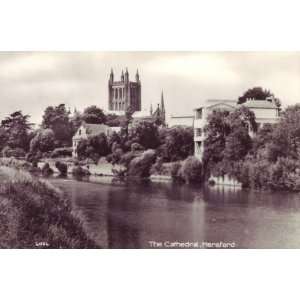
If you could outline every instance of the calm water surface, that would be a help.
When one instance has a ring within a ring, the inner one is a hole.
[[[101,248],[150,248],[150,241],[163,242],[197,242],[203,246],[202,242],[219,243],[235,243],[236,248],[300,248],[300,194],[258,192],[237,190],[223,187],[199,188],[169,183],[132,183],[128,184],[112,183],[110,178],[92,178],[90,182],[78,181],[70,179],[52,179],[52,183],[64,191],[72,202],[73,209],[80,215],[87,231],[98,243]]]

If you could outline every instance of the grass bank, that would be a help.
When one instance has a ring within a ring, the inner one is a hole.
[[[72,213],[70,203],[63,196],[61,192],[46,181],[38,179],[26,172],[15,168],[1,165],[0,168],[0,248],[97,248],[95,242],[89,238],[86,234],[79,218]]]

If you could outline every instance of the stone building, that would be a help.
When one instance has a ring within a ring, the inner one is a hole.
[[[129,75],[127,67],[125,73],[122,71],[121,77],[119,81],[114,81],[114,74],[112,69],[111,71],[108,83],[108,107],[109,111],[118,112],[125,112],[129,107],[134,111],[141,111],[141,84],[138,71],[136,73],[135,78],[135,82],[129,80]]]
[[[171,115],[169,121],[168,126],[171,127],[178,126],[182,126],[193,127],[194,125],[194,118],[195,118],[194,114],[180,114],[176,115]]]
[[[150,107],[150,111],[137,111],[132,114],[133,123],[137,123],[141,121],[145,121],[154,122],[158,124],[158,125],[165,126],[166,124],[166,114],[164,100],[163,92],[162,91],[160,104],[157,104],[157,108],[153,111],[152,104]]]

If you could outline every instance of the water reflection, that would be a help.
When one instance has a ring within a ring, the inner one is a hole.
[[[80,213],[87,231],[98,243],[102,248],[146,248],[150,247],[149,241],[212,242],[235,242],[237,247],[242,248],[300,248],[300,203],[298,194],[258,192],[222,187],[209,187],[203,188],[174,184],[166,182],[160,183],[141,182],[136,183],[112,181],[110,177],[96,177],[93,182],[57,179],[53,179],[53,183],[63,189],[71,199],[76,212]]]

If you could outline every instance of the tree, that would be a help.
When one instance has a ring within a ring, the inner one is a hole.
[[[90,158],[97,162],[100,157],[105,156],[110,152],[109,149],[106,136],[106,135],[102,133],[96,136],[92,136],[87,139],[83,140],[80,141],[77,147],[77,151],[79,158],[83,159],[84,158]]]
[[[29,147],[29,133],[31,129],[33,124],[29,123],[30,115],[23,115],[21,111],[16,111],[9,116],[4,119],[1,123],[2,133],[2,138],[10,148],[19,148],[23,149],[27,151]]]
[[[212,170],[217,163],[223,160],[224,155],[224,151],[226,143],[226,137],[230,134],[231,129],[230,125],[228,121],[229,111],[222,111],[218,110],[211,113],[208,117],[208,123],[204,129],[204,133],[206,137],[204,141],[204,148],[203,159],[205,172]]]
[[[268,144],[272,141],[273,132],[275,127],[275,125],[271,124],[264,124],[258,131],[254,138],[253,139],[253,146],[252,151],[253,149],[253,154],[256,155],[257,154],[259,149],[266,148]]]
[[[121,126],[122,121],[124,121],[124,116],[119,116],[115,114],[108,114],[107,113],[106,118],[105,124],[111,127],[117,127]]]
[[[189,156],[183,163],[179,171],[180,177],[187,183],[201,183],[202,179],[202,165],[200,161],[195,157],[193,156]]]
[[[126,112],[125,110],[125,115],[123,119],[120,123],[121,127],[121,134],[125,140],[126,139],[127,139],[129,132],[129,126],[132,122],[132,116],[134,112],[134,109],[131,107],[127,107]]]
[[[44,152],[48,152],[53,150],[55,146],[55,138],[53,130],[49,129],[43,129],[39,130],[31,141],[30,144],[30,152],[34,152],[39,151]]]
[[[230,113],[225,111],[217,111],[212,113],[208,118],[208,124],[205,129],[206,138],[204,143],[204,156],[203,161],[204,161],[206,176],[212,173],[216,175],[226,175],[224,174],[232,175],[235,171],[236,165],[241,159],[242,161],[252,148],[252,141],[249,135],[249,128],[256,132],[257,126],[254,113],[244,106]]]
[[[150,149],[146,151],[142,154],[143,155],[134,158],[130,161],[128,173],[129,176],[144,178],[146,178],[150,176],[150,170],[156,159],[156,154],[154,150]]]
[[[132,143],[137,143],[144,147],[146,149],[156,149],[159,145],[159,141],[158,126],[152,122],[146,121],[142,121],[133,125],[129,132],[128,137],[129,142],[130,140],[130,148]]]
[[[51,106],[47,107],[43,115],[42,128],[49,129],[53,130],[57,147],[62,146],[70,146],[72,142],[72,138],[73,134],[72,127],[71,123],[69,119],[69,112],[65,109],[65,104],[61,104],[55,107]]]
[[[90,106],[85,109],[82,116],[82,120],[90,124],[101,124],[105,123],[106,119],[105,115],[103,112],[103,110],[94,105],[92,106]]]
[[[171,128],[160,128],[159,136],[161,145],[159,149],[159,154],[163,157],[165,161],[173,161],[182,160],[193,154],[194,149],[193,132],[193,128],[191,127],[180,126],[176,126]]]
[[[7,143],[8,138],[8,134],[6,130],[1,126],[0,129],[0,151],[2,151],[2,150],[5,146]]]
[[[113,152],[113,145],[119,145],[120,147],[121,143],[121,138],[119,134],[115,132],[112,133],[112,134],[108,136],[107,141],[108,139],[107,143],[108,141],[108,146],[111,152]]]
[[[73,115],[70,121],[71,123],[72,132],[72,136],[76,133],[79,127],[81,126],[82,122],[82,114],[79,112],[75,110]]]
[[[300,105],[296,105],[290,106],[282,113],[282,116],[279,122],[275,127],[272,135],[272,139],[269,145],[269,154],[272,159],[272,161],[276,161],[279,157],[286,157],[298,160],[300,157]]]
[[[243,106],[239,108],[230,113],[228,117],[228,121],[232,129],[238,126],[242,126],[248,129],[249,128],[252,132],[256,133],[257,131],[257,124],[255,118],[255,114],[248,108]]]
[[[246,103],[247,99],[264,100],[265,100],[268,98],[273,98],[274,101],[278,108],[279,106],[280,108],[281,104],[280,99],[274,97],[274,94],[272,93],[268,90],[264,89],[261,87],[255,87],[248,89],[243,95],[238,98],[238,104]]]

